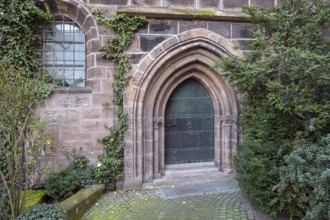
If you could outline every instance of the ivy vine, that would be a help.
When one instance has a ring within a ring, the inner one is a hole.
[[[146,18],[138,16],[130,17],[124,14],[116,14],[111,18],[105,17],[99,8],[92,8],[92,12],[96,17],[98,23],[116,31],[119,34],[107,40],[107,45],[101,47],[102,57],[110,60],[116,63],[116,72],[114,75],[116,82],[114,90],[115,99],[114,101],[116,106],[118,107],[116,113],[118,120],[117,124],[109,128],[109,135],[103,138],[102,142],[105,146],[104,153],[100,159],[100,163],[98,167],[98,177],[105,183],[110,183],[113,181],[123,178],[124,164],[124,150],[125,146],[124,137],[128,128],[127,121],[127,115],[124,109],[124,98],[125,88],[128,84],[131,77],[125,74],[131,69],[131,65],[129,61],[129,55],[124,51],[130,44],[138,28],[147,22]]]

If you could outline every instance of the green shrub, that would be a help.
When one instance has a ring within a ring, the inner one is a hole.
[[[316,144],[314,143],[309,143],[303,139],[298,142],[296,147],[289,155],[285,156],[285,161],[286,165],[281,167],[281,175],[279,187],[279,201],[287,213],[291,213],[296,216],[306,216],[302,219],[330,219],[330,199],[329,195],[330,189],[330,134],[326,141],[327,143]]]
[[[66,220],[67,218],[67,216],[65,212],[59,207],[55,205],[41,204],[42,205],[37,205],[27,210],[27,211],[16,218],[18,220],[39,220],[43,219],[52,220]]]
[[[330,111],[330,52],[330,39],[325,37],[324,31],[330,27],[330,5],[324,0],[286,0],[274,8],[260,8],[248,7],[244,8],[244,12],[249,15],[254,27],[252,31],[255,41],[250,45],[251,51],[246,57],[242,58],[231,56],[221,59],[217,66],[228,79],[231,84],[245,94],[241,125],[244,141],[238,148],[234,161],[238,181],[241,188],[255,207],[265,212],[275,215],[284,212],[291,217],[296,216],[311,220],[317,220],[330,219],[329,182],[330,171],[329,167]]]
[[[88,165],[89,161],[87,157],[85,155],[79,154],[74,154],[73,156],[73,160],[70,166],[75,170],[84,170],[88,169]]]
[[[95,168],[88,168],[84,169],[80,169],[74,170],[74,171],[77,176],[77,184],[79,188],[85,188],[91,185],[99,183],[99,181],[96,175],[96,171]]]
[[[70,163],[70,167],[73,170],[77,177],[77,186],[80,188],[85,188],[91,185],[96,184],[100,182],[96,174],[96,168],[89,166],[89,160],[86,156],[79,153],[74,153],[72,157],[72,162]]]
[[[67,198],[72,195],[77,185],[77,177],[73,170],[66,168],[59,172],[50,173],[45,182],[45,186],[47,191],[47,194],[51,197],[57,202],[58,202]]]

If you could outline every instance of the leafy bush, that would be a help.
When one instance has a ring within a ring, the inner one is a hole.
[[[96,169],[97,168],[89,166],[89,160],[86,156],[79,153],[73,152],[72,159],[72,163],[71,161],[70,168],[73,170],[77,177],[77,186],[80,188],[84,188],[94,184],[96,184],[100,182],[97,176]]]
[[[309,143],[304,139],[298,140],[295,149],[288,155],[284,157],[286,165],[281,167],[281,172],[279,188],[279,201],[287,213],[292,213],[297,216],[302,216],[306,215],[305,219],[330,219],[330,199],[329,195],[330,189],[330,135],[319,144]]]
[[[74,154],[73,156],[73,160],[71,166],[74,170],[83,170],[88,168],[88,164],[89,162],[88,158],[84,155],[78,154]]]
[[[226,75],[230,82],[243,93],[246,94],[242,109],[241,124],[244,141],[239,147],[233,162],[237,172],[237,179],[241,188],[255,207],[274,215],[283,212],[291,216],[298,216],[309,220],[330,219],[329,177],[330,173],[329,165],[330,113],[330,39],[324,36],[324,30],[330,27],[330,4],[323,0],[285,0],[279,6],[271,8],[258,8],[248,7],[244,8],[245,13],[249,14],[254,26],[253,34],[256,40],[250,45],[251,51],[245,58],[230,57],[222,59],[216,66],[230,73]]]
[[[67,198],[72,195],[77,185],[77,177],[73,170],[67,168],[60,171],[61,172],[56,172],[50,173],[45,182],[45,186],[47,191],[47,194],[51,197],[57,202],[58,202]]]
[[[27,211],[16,218],[18,220],[40,220],[44,219],[51,220],[66,220],[67,218],[66,213],[59,207],[55,205],[41,204],[42,205],[37,205],[27,210]]]
[[[74,171],[77,176],[77,184],[79,188],[85,188],[91,185],[99,183],[99,181],[96,175],[96,168],[86,168],[88,169],[80,170],[74,170]]]

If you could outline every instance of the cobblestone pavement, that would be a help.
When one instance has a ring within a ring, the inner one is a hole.
[[[271,218],[255,211],[244,197],[237,186],[233,184],[225,184],[217,182],[211,183],[181,186],[173,186],[154,189],[123,192],[112,192],[105,195],[87,212],[83,218],[85,220],[104,220],[108,219],[137,220],[167,219],[172,220],[211,220],[216,219],[225,220],[236,219],[245,220],[249,219],[262,220],[267,220]]]

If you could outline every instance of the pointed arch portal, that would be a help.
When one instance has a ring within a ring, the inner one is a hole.
[[[233,45],[226,39],[205,29],[194,29],[170,38],[152,50],[140,63],[128,88],[125,104],[129,118],[129,129],[126,136],[125,161],[125,189],[141,187],[142,183],[151,182],[156,178],[161,178],[165,170],[165,164],[174,163],[201,161],[213,161],[220,172],[232,172],[231,158],[238,140],[235,121],[238,116],[238,103],[237,96],[234,90],[222,76],[223,73],[217,71],[212,68],[216,61],[226,56],[243,56],[239,50],[233,50]],[[173,158],[175,153],[169,149],[175,145],[171,144],[175,139],[175,135],[180,136],[177,141],[186,135],[193,137],[191,131],[201,125],[194,138],[199,142],[193,146],[189,143],[180,143],[175,146],[180,149],[184,146],[191,149],[179,156],[184,159]],[[178,103],[176,107],[170,107],[176,98],[184,100],[188,112],[184,112]],[[196,88],[194,96],[188,91],[188,95],[178,96],[181,90],[189,90],[191,87]],[[182,134],[177,134],[172,130],[174,123],[181,126]],[[193,154],[196,149],[205,156],[194,158]],[[191,108],[201,108],[198,110],[189,112]],[[171,116],[177,117],[175,122]],[[196,105],[191,107],[188,105]]]

